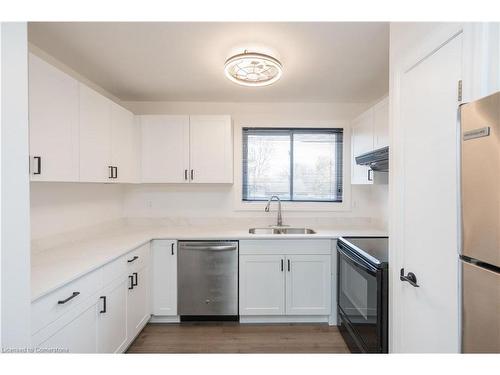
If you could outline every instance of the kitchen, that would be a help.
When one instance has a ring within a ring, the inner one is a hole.
[[[2,283],[2,306],[12,301],[2,314],[2,347],[82,353],[499,353],[498,299],[489,309],[474,309],[483,304],[469,288],[476,279],[468,272],[466,263],[489,270],[491,280],[481,287],[494,300],[499,285],[495,255],[476,254],[461,246],[471,240],[469,228],[496,226],[494,212],[486,219],[468,205],[483,184],[466,187],[483,177],[467,167],[468,144],[496,133],[494,112],[488,129],[477,135],[473,108],[484,108],[479,100],[499,90],[498,74],[489,69],[500,61],[493,52],[500,40],[500,27],[495,23],[467,23],[311,22],[307,23],[143,22],[32,22],[5,25],[6,47],[26,37],[24,49],[16,50],[28,73],[26,77],[15,63],[10,78],[26,79],[26,125],[22,149],[28,162],[15,191],[26,210],[8,225],[24,229],[25,252],[4,253],[3,280],[20,280],[18,285]],[[457,112],[470,119],[460,123],[466,133],[458,147]],[[485,181],[484,194],[492,195],[494,179]],[[476,229],[482,237],[496,244],[489,231]],[[477,322],[487,318],[489,330]],[[422,262],[432,256],[433,268]],[[458,229],[463,217],[466,231]],[[493,162],[499,151],[490,150]]]

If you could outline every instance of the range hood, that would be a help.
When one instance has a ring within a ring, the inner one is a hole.
[[[388,172],[389,168],[389,147],[384,147],[355,157],[356,163],[359,165],[366,165],[370,167],[374,171]]]

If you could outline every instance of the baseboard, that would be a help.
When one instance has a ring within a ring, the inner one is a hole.
[[[256,323],[260,324],[269,323],[330,323],[330,316],[328,315],[320,316],[240,316],[240,323],[245,324],[249,324]]]
[[[152,324],[159,323],[179,323],[180,321],[180,316],[158,316],[152,315],[149,321],[149,323],[154,323]]]

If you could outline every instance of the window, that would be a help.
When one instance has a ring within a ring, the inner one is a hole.
[[[282,200],[304,202],[342,202],[343,187],[342,180],[343,129],[321,128],[316,129],[302,128],[243,128],[243,174],[242,197],[243,201],[261,201],[266,200],[273,195],[277,195]]]

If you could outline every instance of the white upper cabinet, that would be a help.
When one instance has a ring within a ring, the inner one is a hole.
[[[140,162],[139,145],[140,137],[140,128],[136,125],[133,113],[114,103],[111,103],[111,152],[112,156],[111,165],[115,167],[114,176],[114,181],[117,182],[131,183],[136,182],[139,174]]]
[[[190,116],[190,179],[192,183],[233,183],[233,147],[232,126],[230,116]]]
[[[139,117],[142,137],[142,182],[149,183],[233,183],[233,150],[232,127],[230,116],[184,116],[147,115]]]
[[[139,117],[142,139],[142,182],[149,183],[180,183],[189,181],[189,116],[183,116],[145,115]]]
[[[388,97],[376,104],[373,108],[373,129],[374,135],[373,139],[374,145],[374,149],[377,149],[389,146],[389,102]]]
[[[360,155],[389,145],[388,98],[385,98],[353,120],[351,130],[351,184],[373,184],[374,180],[374,172],[367,166],[357,165],[355,158]]]
[[[111,167],[111,101],[83,84],[80,84],[80,181],[85,182],[106,182],[112,180]]]
[[[78,181],[79,177],[79,95],[78,82],[71,77],[31,53],[29,59],[29,118],[31,181]]]

